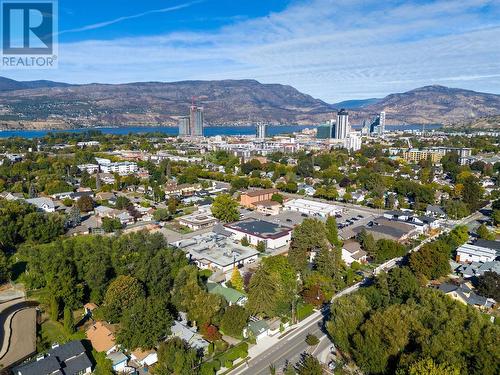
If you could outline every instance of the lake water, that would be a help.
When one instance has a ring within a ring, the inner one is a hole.
[[[134,127],[112,128],[107,127],[99,128],[86,128],[62,130],[10,130],[0,131],[0,138],[18,137],[31,138],[43,137],[49,133],[56,133],[60,132],[69,133],[79,133],[91,130],[98,130],[105,134],[121,135],[143,133],[160,133],[168,135],[178,135],[178,127],[150,127]],[[255,126],[208,126],[204,128],[204,136],[227,135],[254,135],[256,130]],[[315,128],[316,126],[283,125],[281,126],[268,126],[268,134],[272,136],[282,134],[289,134],[300,131],[307,128]],[[387,129],[394,130],[422,130],[422,125],[398,125],[394,126],[387,126]],[[426,125],[426,130],[439,129],[442,125]],[[354,124],[353,128],[358,129],[361,127]]]

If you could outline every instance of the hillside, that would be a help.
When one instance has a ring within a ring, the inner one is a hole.
[[[388,124],[419,124],[440,123],[451,126],[456,123],[500,114],[500,95],[484,93],[461,89],[452,88],[436,85],[414,89],[407,92],[388,95],[378,102],[359,109],[356,117],[362,117],[385,110]]]
[[[187,114],[194,94],[196,103],[204,107],[206,124],[241,124],[263,122],[282,124],[289,123],[311,124],[331,118],[332,107],[324,102],[302,93],[289,86],[274,84],[262,84],[253,80],[224,80],[222,81],[188,81],[168,83],[154,82],[109,85],[105,84],[93,84],[73,86],[62,86],[0,92],[0,127],[57,127],[64,128],[105,125],[117,126],[138,125],[175,125],[179,116]]]
[[[276,124],[318,124],[334,117],[335,110],[348,103],[351,123],[358,124],[385,109],[388,124],[402,124],[441,123],[450,126],[500,114],[500,95],[490,94],[439,86],[428,86],[402,93],[392,94],[380,99],[354,100],[333,104],[329,104],[302,93],[290,86],[275,84],[262,84],[254,80],[188,81],[166,83],[160,82],[143,82],[123,84],[88,84],[76,85],[47,81],[32,81],[22,82],[0,77],[0,129],[69,128],[103,126],[176,125],[178,116],[187,115],[193,95],[197,104],[204,107],[206,124],[211,125],[241,125],[262,122]]]

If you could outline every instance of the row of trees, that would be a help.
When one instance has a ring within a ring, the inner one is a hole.
[[[356,363],[365,373],[374,374],[389,373],[408,374],[456,374],[463,373],[489,375],[497,374],[500,370],[500,348],[498,344],[500,328],[492,324],[476,310],[453,300],[438,291],[420,287],[417,278],[410,269],[405,267],[393,269],[387,274],[380,275],[373,286],[362,289],[357,293],[339,298],[332,305],[330,319],[327,324],[327,328],[335,343],[341,351],[352,356]]]

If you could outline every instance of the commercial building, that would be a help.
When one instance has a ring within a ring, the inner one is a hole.
[[[295,199],[285,202],[283,206],[284,210],[300,212],[309,216],[313,216],[326,218],[328,216],[334,216],[343,212],[342,208],[338,206],[328,204],[316,201],[308,200],[299,198],[301,199]]]
[[[344,141],[344,145],[347,150],[352,151],[357,151],[361,149],[362,142],[361,138],[357,133],[353,132],[352,131]]]
[[[406,161],[413,162],[418,162],[422,160],[429,160],[433,163],[438,163],[441,161],[442,157],[449,153],[454,152],[459,156],[459,161],[461,165],[466,164],[468,158],[470,157],[472,150],[471,148],[463,148],[441,147],[429,147],[431,148],[419,149],[410,149],[403,152],[403,157]]]
[[[137,164],[133,162],[130,162],[126,161],[124,162],[115,162],[103,164],[100,165],[101,171],[104,173],[117,173],[120,175],[129,175],[134,173],[137,172],[138,168]]]
[[[333,137],[336,139],[343,139],[347,138],[347,137],[350,132],[350,128],[349,124],[348,113],[345,109],[341,109],[337,114],[337,120],[335,126],[335,131]]]
[[[385,133],[385,113],[383,110],[379,115],[375,116],[369,126],[369,134],[373,134],[382,135]]]
[[[495,260],[500,253],[500,242],[496,241],[479,240],[474,244],[465,244],[456,249],[456,261],[464,263],[477,262],[491,262]]]
[[[81,341],[71,341],[62,345],[54,344],[47,354],[39,357],[35,361],[15,367],[12,372],[16,375],[40,375],[63,374],[79,374],[77,375],[91,374],[93,365]]]
[[[217,228],[212,232],[205,233],[193,237],[189,239],[184,239],[173,243],[174,246],[185,252],[187,257],[201,269],[209,269],[213,271],[231,272],[234,267],[240,267],[246,264],[255,262],[258,257],[258,251],[250,247],[242,246],[234,236],[223,228]]]
[[[241,193],[240,198],[240,205],[250,208],[256,208],[255,203],[265,201],[271,200],[273,194],[277,193],[280,191],[274,188],[267,189],[253,190]]]
[[[178,126],[179,136],[186,136],[190,135],[190,117],[188,116],[183,116],[178,119]]]
[[[257,211],[266,215],[276,215],[280,214],[281,204],[275,201],[269,200],[265,200],[263,201],[257,202],[253,205],[255,206]]]
[[[203,109],[204,108],[193,105],[190,108],[190,116],[189,120],[190,130],[190,135],[193,136],[203,136],[203,130],[204,118]]]
[[[235,234],[234,238],[240,242],[245,236],[251,245],[257,246],[259,242],[264,242],[266,249],[276,249],[287,245],[290,241],[292,228],[291,228],[270,222],[251,218],[248,218],[237,222],[224,225],[225,229]]]
[[[267,129],[267,125],[265,124],[258,124],[256,127],[256,138],[260,139],[264,139],[268,137]]]
[[[332,124],[330,121],[328,124],[322,125],[317,127],[317,136],[315,136],[319,139],[329,139],[333,137],[332,131],[333,132]]]

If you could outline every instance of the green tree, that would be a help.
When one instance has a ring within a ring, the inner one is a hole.
[[[479,276],[477,280],[477,285],[476,287],[477,293],[483,296],[495,299],[496,301],[500,301],[500,276],[498,273],[491,271],[486,271],[483,275]]]
[[[306,218],[301,224],[296,226],[292,233],[292,238],[288,255],[288,259],[291,265],[298,271],[304,271],[308,264],[308,259],[311,252],[318,252],[322,249],[327,249],[329,245],[324,224],[320,221],[316,219]]]
[[[387,283],[389,292],[393,303],[404,303],[410,298],[415,296],[419,288],[418,280],[416,278],[414,274],[410,271],[408,267],[397,267],[388,272]]]
[[[301,359],[298,364],[297,362],[296,369],[298,375],[322,375],[323,371],[322,367],[319,361],[314,357],[310,354],[304,353]]]
[[[194,368],[199,364],[200,359],[197,353],[196,349],[190,347],[186,342],[179,338],[175,337],[161,343],[158,350],[158,362],[152,372],[156,375],[192,375],[194,372]]]
[[[169,219],[170,217],[170,213],[168,209],[160,208],[159,208],[155,210],[153,214],[153,217],[155,221],[165,221]]]
[[[266,243],[263,241],[259,241],[257,244],[256,248],[260,253],[264,253],[266,250]]]
[[[390,259],[403,256],[406,252],[406,248],[401,244],[395,241],[387,239],[381,239],[376,242],[376,247],[375,260],[380,263]]]
[[[242,237],[242,238],[240,242],[242,246],[248,247],[250,244],[247,236],[246,236]]]
[[[238,209],[238,203],[228,194],[220,194],[213,201],[211,209],[213,216],[222,221],[227,223],[237,221],[240,215]]]
[[[60,309],[60,304],[58,299],[55,295],[51,295],[50,300],[50,314],[51,318],[53,321],[57,321],[59,319]]]
[[[76,207],[82,212],[88,212],[93,210],[95,205],[95,203],[93,199],[89,196],[83,196],[78,199],[76,203]]]
[[[369,233],[363,228],[361,232],[360,232],[358,236],[358,240],[360,243],[363,249],[364,250],[369,254],[374,257],[376,256],[377,248],[376,242],[372,234]]]
[[[170,197],[167,203],[168,210],[170,214],[170,215],[174,215],[177,211],[178,203],[177,199],[174,197]]]
[[[237,305],[233,305],[226,308],[221,320],[221,328],[225,334],[235,337],[241,337],[243,329],[244,329],[247,323],[249,316],[248,312],[242,307]]]
[[[260,314],[266,316],[274,316],[277,300],[280,292],[278,282],[278,280],[263,267],[261,266],[252,276],[250,280],[248,295],[248,301],[246,307],[251,314]]]
[[[121,195],[117,197],[115,203],[115,208],[120,210],[125,209],[127,209],[132,206],[132,204],[130,200],[126,197]]]
[[[476,211],[480,206],[483,193],[483,189],[474,176],[469,176],[463,181],[464,188],[462,192],[462,198],[464,202],[468,205],[471,211]]]
[[[334,216],[328,216],[328,217],[325,224],[326,229],[326,233],[328,240],[332,246],[336,246],[337,247],[342,246],[342,242],[340,240],[338,236],[338,229],[336,219]]]
[[[492,240],[495,238],[494,234],[490,232],[484,223],[480,225],[477,230],[477,235],[482,239],[488,240]]]
[[[103,217],[102,220],[102,228],[104,232],[109,233],[122,229],[122,225],[119,219],[113,218]]]
[[[426,359],[422,359],[410,365],[407,372],[404,374],[413,375],[460,375],[460,370],[456,368],[452,368],[451,366],[444,364],[436,364],[432,358],[428,358]]]
[[[236,267],[234,267],[231,275],[231,279],[230,279],[232,287],[239,291],[243,291],[244,286],[244,282],[240,272],[238,268]]]
[[[278,193],[274,193],[271,198],[271,200],[277,202],[281,204],[283,204],[284,200],[283,195]]]
[[[135,277],[124,275],[120,275],[109,285],[104,298],[104,314],[107,320],[111,322],[119,322],[124,312],[131,308],[136,302],[138,300],[145,297],[145,293],[143,285]]]
[[[75,329],[75,324],[72,310],[68,307],[65,307],[64,310],[63,322],[65,331],[69,334],[70,334],[74,333]]]
[[[492,218],[495,226],[500,226],[500,209],[495,209],[494,211],[493,209]]]
[[[10,273],[8,260],[4,252],[0,250],[0,283],[3,283],[9,281],[10,277]]]
[[[138,348],[149,349],[153,348],[162,338],[167,337],[170,333],[170,328],[174,320],[168,310],[168,306],[162,299],[151,297],[147,299],[139,298],[133,303],[132,307],[126,310],[121,320],[120,330],[118,331],[117,338],[118,343],[131,350]]]

